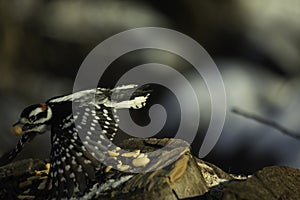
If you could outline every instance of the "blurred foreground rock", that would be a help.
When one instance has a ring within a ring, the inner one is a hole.
[[[125,149],[132,150],[141,149],[145,152],[152,152],[155,150],[160,149],[168,144],[173,144],[164,149],[162,158],[157,160],[157,167],[168,160],[169,156],[181,155],[179,159],[175,162],[170,164],[166,167],[154,171],[143,173],[136,173],[133,177],[123,184],[114,189],[103,194],[99,194],[96,199],[132,199],[136,200],[143,199],[147,200],[154,199],[159,200],[164,199],[168,200],[185,199],[221,199],[230,200],[247,199],[251,200],[260,199],[298,199],[300,196],[300,170],[287,167],[278,167],[280,166],[267,167],[250,176],[234,175],[226,173],[217,167],[209,163],[202,161],[191,154],[189,149],[184,141],[175,139],[141,139],[136,138],[125,140],[120,146]],[[19,195],[20,188],[24,188],[33,189],[38,187],[40,180],[46,178],[45,170],[46,168],[46,162],[40,160],[26,159],[9,164],[0,168],[0,199],[44,199],[48,194],[36,192],[36,196]]]

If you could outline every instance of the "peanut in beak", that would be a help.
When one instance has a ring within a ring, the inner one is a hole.
[[[17,136],[21,135],[23,131],[21,126],[17,125],[16,125],[12,127],[11,130],[12,133]]]

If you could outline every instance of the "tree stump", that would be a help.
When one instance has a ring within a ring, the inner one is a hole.
[[[109,199],[148,200],[152,199],[161,200],[195,199],[236,200],[244,199],[248,200],[263,199],[298,199],[300,196],[300,170],[287,167],[281,167],[277,166],[267,167],[255,173],[251,176],[234,175],[226,173],[214,165],[201,160],[192,155],[186,142],[178,139],[146,139],[134,138],[123,141],[120,147],[132,151],[140,148],[144,152],[152,152],[165,146],[171,144],[168,148],[165,149],[159,159],[155,160],[157,168],[164,163],[168,164],[166,167],[151,171],[133,174],[132,178],[115,188],[111,190],[93,197],[93,199]],[[47,162],[36,159],[24,159],[26,160],[17,161],[0,168],[0,199],[44,199],[48,196],[47,192],[38,192],[33,196],[28,196],[19,194],[20,189],[38,187],[41,180],[47,178]],[[179,159],[174,162],[167,163],[174,155],[180,155]],[[91,193],[97,194],[97,187],[89,189]]]

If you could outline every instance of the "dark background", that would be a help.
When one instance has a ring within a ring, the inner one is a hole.
[[[81,63],[91,50],[102,41],[115,34],[128,29],[147,26],[156,26],[170,28],[186,34],[199,42],[213,58],[222,74],[226,86],[228,111],[225,126],[219,141],[213,150],[205,159],[219,166],[225,171],[233,173],[250,173],[267,165],[285,165],[300,168],[300,142],[269,127],[233,114],[229,110],[234,106],[276,121],[295,132],[299,132],[300,110],[300,82],[299,78],[300,66],[300,0],[279,1],[255,0],[251,1],[237,0],[212,0],[134,1],[109,0],[79,1],[46,1],[32,0],[22,1],[14,0],[10,1],[0,0],[0,7],[0,150],[0,155],[14,147],[18,139],[10,133],[11,124],[17,121],[23,108],[31,104],[44,101],[54,96],[70,93],[73,87],[73,82]],[[184,71],[189,68],[188,64],[175,57],[163,52],[152,53],[150,57],[145,56],[147,52],[135,52],[115,63],[111,75],[114,79],[124,72],[126,67],[149,62],[156,59],[160,54],[160,61],[175,67],[181,66]],[[50,141],[49,134],[43,134],[27,145],[19,158],[29,157],[44,158],[49,156]],[[174,122],[159,133],[159,137],[170,136],[178,126],[178,118],[173,117]],[[168,95],[168,91],[163,92],[154,92],[153,101]],[[200,142],[206,127],[205,122],[201,127],[198,137]],[[199,145],[196,141],[192,147],[196,153]],[[104,80],[104,86],[114,85],[107,80]],[[208,112],[204,112],[204,121],[210,117],[205,116]],[[205,107],[206,100],[200,104]],[[172,97],[168,102],[173,102]]]

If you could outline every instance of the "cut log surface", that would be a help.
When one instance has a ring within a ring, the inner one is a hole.
[[[119,146],[130,151],[139,150],[144,153],[149,152],[154,153],[149,157],[150,163],[145,173],[135,173],[132,178],[115,188],[92,197],[91,199],[105,199],[152,200],[204,199],[227,200],[252,199],[299,199],[300,195],[300,170],[287,167],[274,166],[265,168],[255,173],[251,176],[232,175],[225,172],[216,166],[201,160],[192,155],[187,143],[181,140],[175,139],[143,139],[136,138],[123,141]],[[47,178],[46,170],[47,170],[46,162],[39,160],[27,159],[25,160],[17,161],[0,168],[0,199],[44,199],[48,196],[47,192],[38,192],[33,196],[27,196],[23,194],[18,194],[20,190],[35,188],[40,186],[41,180]],[[97,187],[92,187],[89,192],[92,194],[97,194]],[[175,162],[171,162],[176,156],[179,157]],[[91,195],[87,194],[84,198],[88,199]],[[167,147],[160,151],[155,151],[163,147]]]

